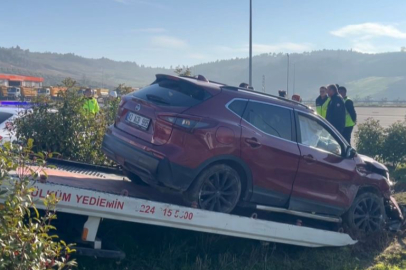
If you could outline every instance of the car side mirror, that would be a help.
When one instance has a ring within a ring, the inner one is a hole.
[[[346,154],[346,158],[350,159],[354,158],[356,154],[356,150],[350,146],[347,148]]]

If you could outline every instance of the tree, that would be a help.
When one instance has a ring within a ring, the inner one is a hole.
[[[180,76],[192,76],[192,73],[190,68],[188,67],[183,67],[177,66],[174,71],[174,72]]]
[[[382,148],[384,140],[384,130],[380,124],[379,120],[375,120],[369,117],[364,123],[358,125],[358,129],[355,134],[356,146],[357,151],[361,154],[367,155],[376,158],[382,158]]]
[[[385,139],[383,143],[382,154],[385,161],[390,163],[395,168],[401,163],[403,163],[406,157],[406,123],[396,122],[389,126],[385,131],[386,135]]]
[[[125,83],[121,83],[121,85],[120,83],[116,89],[117,93],[117,94],[121,95],[125,95],[130,93],[134,91],[133,90],[131,86],[126,86]]]
[[[75,87],[77,83],[75,80],[69,77],[68,77],[66,78],[62,81],[62,84],[69,89]]]

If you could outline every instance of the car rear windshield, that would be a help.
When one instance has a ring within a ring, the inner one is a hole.
[[[191,107],[201,103],[212,96],[206,91],[204,89],[187,82],[179,81],[165,80],[161,80],[163,81],[156,82],[149,86],[134,92],[133,95],[135,97],[162,106],[179,107]]]
[[[0,124],[4,122],[8,119],[13,116],[13,114],[4,112],[0,112]]]

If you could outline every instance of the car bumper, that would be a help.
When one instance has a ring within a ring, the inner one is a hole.
[[[137,175],[145,182],[151,185],[162,185],[176,190],[183,191],[187,190],[195,176],[194,170],[171,162],[167,157],[158,157],[151,152],[146,151],[147,147],[139,148],[119,138],[113,134],[106,134],[103,140],[102,149],[106,156],[114,161],[125,169]]]

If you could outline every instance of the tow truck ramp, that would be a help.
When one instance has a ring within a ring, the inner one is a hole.
[[[272,242],[311,247],[336,247],[350,245],[357,243],[348,234],[264,220],[230,214],[219,213],[166,203],[125,196],[127,191],[123,195],[86,189],[82,187],[76,187],[72,184],[62,184],[49,182],[43,183],[34,180],[31,185],[37,188],[31,195],[38,209],[44,209],[43,199],[49,194],[54,193],[59,200],[56,208],[57,212],[61,212],[87,216],[88,218],[83,227],[82,240],[93,243],[95,249],[101,249],[101,243],[96,237],[101,219],[108,219],[140,223],[223,235],[252,239],[268,242]],[[75,179],[68,183],[82,182],[87,180]],[[111,181],[118,184],[124,181]],[[0,198],[0,202],[4,202],[4,199]],[[4,187],[8,183],[3,183]]]

